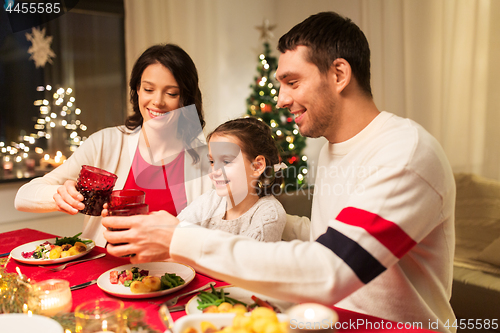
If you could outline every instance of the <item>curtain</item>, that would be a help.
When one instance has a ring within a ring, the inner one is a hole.
[[[471,172],[500,181],[500,132],[497,128],[500,121],[499,75],[500,71],[500,2],[493,0],[328,0],[305,1],[299,0],[245,1],[215,0],[211,1],[197,0],[176,1],[166,0],[125,0],[127,65],[129,73],[134,61],[146,47],[156,43],[174,42],[181,46],[191,55],[199,70],[208,131],[226,120],[245,114],[245,101],[250,93],[249,87],[256,73],[257,58],[262,44],[255,26],[261,25],[264,18],[277,25],[271,45],[275,46],[280,36],[309,15],[322,11],[332,10],[351,18],[366,33],[372,53],[372,87],[377,108],[415,120],[436,137],[443,147],[455,172]],[[308,139],[306,153],[309,157],[310,167],[314,167],[319,149],[325,143],[325,139]]]

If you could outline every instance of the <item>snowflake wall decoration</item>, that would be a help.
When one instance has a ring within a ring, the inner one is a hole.
[[[32,42],[32,46],[28,49],[28,53],[31,54],[30,59],[33,59],[37,68],[44,67],[47,62],[52,63],[51,57],[53,59],[56,55],[50,47],[53,37],[51,36],[45,36],[45,28],[41,29],[34,27],[32,29],[32,33],[26,33],[25,35],[28,41]]]

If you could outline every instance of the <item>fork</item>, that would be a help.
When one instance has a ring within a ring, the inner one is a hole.
[[[170,307],[178,303],[179,298],[192,294],[193,294],[206,289],[210,287],[211,286],[216,284],[215,282],[211,282],[201,287],[191,291],[177,296],[168,300],[164,303],[167,307]]]
[[[106,253],[102,253],[92,257],[74,261],[71,261],[59,266],[55,267],[38,266],[39,267],[55,272],[58,272],[63,270],[69,265],[71,265],[79,263],[96,259],[103,257],[107,254]]]

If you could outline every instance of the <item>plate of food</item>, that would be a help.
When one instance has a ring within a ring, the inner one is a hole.
[[[97,283],[100,289],[112,295],[120,297],[137,299],[157,297],[175,292],[187,286],[194,278],[196,273],[192,267],[184,264],[172,262],[151,262],[149,263],[133,264],[123,265],[112,269],[105,272],[99,276]]]
[[[258,311],[259,313],[247,313],[248,319],[244,321],[245,325],[249,325],[248,329],[241,328],[242,324],[241,318],[237,318],[235,313],[219,313],[197,314],[181,317],[175,321],[172,330],[173,333],[206,333],[223,331],[234,332],[251,332],[250,327],[252,327],[257,320],[259,321],[258,325],[262,328],[262,332],[286,333],[290,332],[289,328],[290,324],[287,315],[281,313],[277,314],[266,311]]]
[[[186,305],[186,314],[216,313],[241,312],[250,311],[256,307],[267,307],[273,310],[277,313],[282,313],[295,304],[291,302],[285,301],[270,297],[237,287],[233,286],[226,286],[219,288],[214,288],[209,292],[203,292],[191,298]]]
[[[16,260],[23,263],[37,265],[46,265],[64,263],[76,259],[85,255],[91,251],[95,246],[94,241],[84,238],[80,238],[81,233],[71,237],[55,238],[39,240],[21,245],[11,251],[11,257]]]

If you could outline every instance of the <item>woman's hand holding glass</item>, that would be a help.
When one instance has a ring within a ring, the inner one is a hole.
[[[131,263],[139,263],[157,261],[161,261],[169,258],[169,252],[170,244],[175,228],[179,222],[177,218],[165,211],[152,212],[148,215],[120,216],[106,216],[108,210],[104,210],[102,215],[105,216],[102,221],[103,226],[107,228],[104,232],[104,236],[108,243],[107,248],[109,254],[118,257],[132,254],[136,255],[130,258]],[[108,229],[127,229],[119,231],[111,231]],[[128,243],[123,245],[113,245],[111,244]]]
[[[53,197],[55,202],[57,206],[58,211],[64,212],[73,215],[77,214],[81,210],[85,208],[85,206],[82,201],[84,199],[82,194],[77,191],[76,186],[76,182],[73,180],[67,180],[57,189],[57,193]]]

